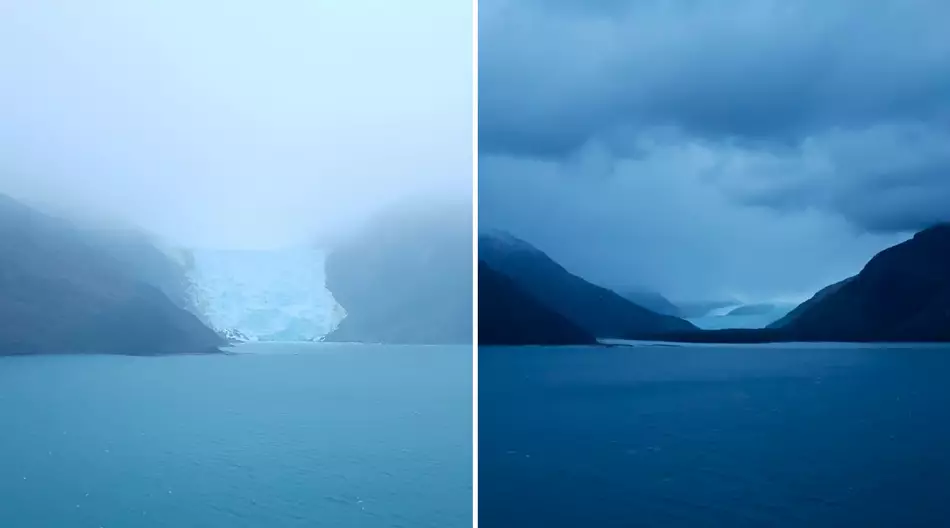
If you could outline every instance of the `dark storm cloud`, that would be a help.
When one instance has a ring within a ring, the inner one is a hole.
[[[489,0],[482,5],[480,44],[480,142],[484,152],[537,155],[560,155],[622,127],[649,128],[672,126],[705,138],[773,139],[791,143],[832,127],[859,128],[885,121],[920,121],[946,124],[950,114],[950,39],[945,38],[945,21],[950,19],[950,4],[940,1],[800,1],[743,0],[727,3],[712,0],[605,2],[506,2]]]
[[[514,230],[543,246],[579,273],[613,286],[639,281],[680,297],[728,294],[771,297],[805,295],[831,281],[855,272],[876,251],[931,223],[950,219],[950,40],[945,37],[950,4],[934,0],[865,2],[856,0],[742,1],[685,0],[514,2],[487,0],[480,4],[479,120],[480,162],[480,222]]]
[[[840,215],[861,228],[873,232],[914,231],[936,222],[950,220],[950,131],[927,125],[879,125],[860,131],[833,131],[808,138],[798,150],[786,154],[781,163],[785,165],[776,171],[764,166],[758,174],[733,173],[719,180],[725,182],[731,178],[727,192],[744,203],[763,205],[781,210],[814,208]]]

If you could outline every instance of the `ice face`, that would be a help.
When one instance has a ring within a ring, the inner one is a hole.
[[[316,249],[300,248],[274,251],[196,250],[191,252],[193,257],[188,274],[191,300],[199,316],[216,330],[230,336],[255,341],[317,341],[335,328],[346,314],[325,286],[325,253]]]

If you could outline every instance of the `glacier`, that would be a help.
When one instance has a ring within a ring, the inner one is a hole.
[[[206,324],[229,338],[245,341],[318,341],[337,327],[346,314],[325,285],[325,266],[326,253],[318,249],[303,247],[277,250],[220,250],[196,249],[188,251],[186,271],[188,282],[188,293],[193,310]]]
[[[702,330],[743,329],[757,329],[764,328],[783,317],[796,307],[795,303],[776,302],[767,313],[746,315],[729,315],[732,311],[745,305],[737,304],[714,309],[703,316],[686,319]]]

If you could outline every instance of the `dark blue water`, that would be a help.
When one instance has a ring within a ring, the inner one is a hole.
[[[162,527],[469,527],[472,517],[471,347],[399,347],[327,345],[255,345],[237,349],[245,354],[230,356],[140,357],[97,356],[0,358],[0,528],[63,527]]]
[[[479,518],[481,527],[536,527],[861,526],[950,526],[950,347],[783,346],[713,346],[617,348],[481,348],[479,352]]]

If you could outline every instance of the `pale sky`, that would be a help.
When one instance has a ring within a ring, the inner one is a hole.
[[[178,244],[196,246],[255,247],[287,245],[345,229],[394,202],[424,203],[433,199],[469,200],[471,194],[472,6],[467,1],[299,0],[249,1],[133,0],[8,0],[0,4],[0,193],[73,212],[94,213],[139,225]]]

